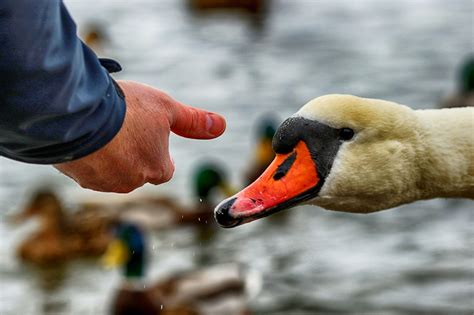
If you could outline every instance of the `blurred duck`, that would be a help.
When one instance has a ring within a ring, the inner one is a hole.
[[[22,221],[35,216],[39,217],[39,229],[23,241],[17,249],[17,255],[24,261],[40,265],[49,265],[64,262],[71,259],[85,257],[92,257],[102,255],[105,251],[110,241],[109,230],[110,218],[105,217],[100,211],[96,211],[92,209],[83,209],[71,215],[67,214],[58,198],[53,192],[44,190],[36,193],[27,207],[19,214],[15,218],[16,221]]]
[[[259,289],[259,282],[257,277],[247,277],[237,265],[221,265],[197,271],[185,273],[169,277],[163,281],[155,282],[150,282],[145,276],[147,257],[146,239],[140,229],[132,224],[125,223],[117,227],[117,239],[112,242],[102,260],[107,267],[123,266],[123,280],[114,297],[111,305],[110,314],[115,315],[156,315],[161,314],[178,315],[221,314],[225,315],[246,314],[246,294],[248,289],[253,287],[254,291]],[[252,286],[248,285],[246,281],[252,280]]]
[[[257,142],[255,150],[255,154],[252,160],[251,164],[249,168],[245,174],[245,181],[246,185],[251,183],[258,178],[273,160],[275,156],[272,146],[272,140],[277,128],[278,124],[276,119],[270,118],[267,117],[258,121],[257,126],[257,135],[256,133]]]
[[[470,55],[462,65],[459,70],[458,77],[458,83],[457,92],[449,96],[441,102],[440,107],[446,108],[459,107],[474,107],[474,55]]]
[[[245,189],[218,205],[215,213],[217,221],[224,227],[232,227],[258,219],[305,202],[332,210],[359,213],[373,212],[420,200],[436,198],[474,198],[474,137],[472,131],[474,120],[474,108],[470,107],[433,110],[414,110],[406,106],[382,100],[361,98],[350,95],[326,95],[310,101],[278,128],[273,144],[276,154],[275,160],[257,180]]]
[[[101,54],[103,51],[104,45],[107,41],[106,31],[105,33],[104,27],[97,23],[91,23],[85,26],[85,31],[82,36],[84,43],[90,48],[97,54]]]
[[[235,191],[229,186],[226,174],[218,164],[214,163],[207,163],[199,166],[193,175],[194,197],[193,203],[190,207],[182,205],[177,198],[167,197],[150,197],[132,201],[126,202],[121,205],[120,220],[133,223],[147,229],[158,229],[169,228],[179,225],[194,225],[203,227],[213,224],[213,209],[217,203],[214,199],[215,195],[219,193],[224,196],[231,196]]]
[[[227,9],[243,9],[255,13],[262,11],[265,7],[266,3],[266,0],[187,0],[191,8],[197,10]]]

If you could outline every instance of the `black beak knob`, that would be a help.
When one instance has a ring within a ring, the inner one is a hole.
[[[222,227],[226,228],[230,228],[236,226],[241,223],[242,219],[238,218],[234,218],[230,213],[230,210],[237,198],[233,197],[224,201],[215,208],[215,213],[214,213],[217,223]]]

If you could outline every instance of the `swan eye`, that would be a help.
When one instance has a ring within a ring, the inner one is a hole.
[[[352,129],[348,128],[343,128],[339,130],[339,138],[344,141],[347,141],[352,139],[354,135],[354,131]]]

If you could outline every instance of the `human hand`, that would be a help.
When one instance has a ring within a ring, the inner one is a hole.
[[[107,145],[95,152],[77,160],[54,165],[57,169],[77,182],[82,187],[98,191],[124,193],[130,192],[146,183],[159,184],[169,181],[172,177],[174,170],[174,164],[169,153],[169,139],[170,131],[184,137],[198,139],[211,139],[219,136],[224,132],[226,124],[224,118],[217,114],[181,104],[163,92],[152,87],[140,83],[128,81],[117,82],[125,93],[127,106],[125,120],[119,132]]]

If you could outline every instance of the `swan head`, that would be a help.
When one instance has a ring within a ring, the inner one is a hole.
[[[220,203],[215,210],[216,221],[223,227],[233,227],[303,203],[309,203],[328,209],[341,211],[365,213],[385,209],[406,202],[417,190],[416,184],[418,175],[414,172],[419,138],[416,115],[409,107],[386,101],[361,98],[349,95],[327,95],[315,99],[306,104],[295,114],[282,123],[274,136],[272,145],[276,155],[275,159],[258,179],[240,192]]]

